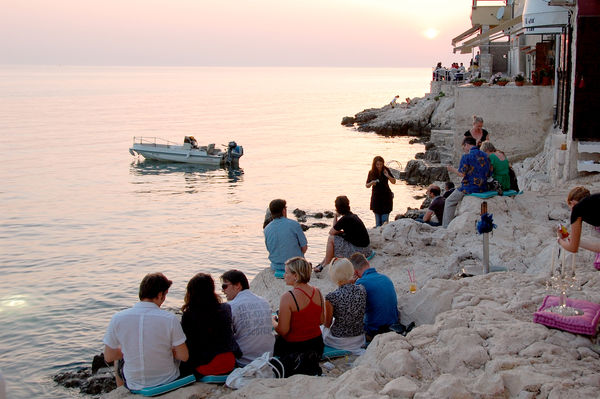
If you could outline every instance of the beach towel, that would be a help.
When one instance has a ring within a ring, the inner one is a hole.
[[[498,191],[486,191],[488,192],[466,194],[467,195],[485,199],[493,197],[498,195]],[[522,194],[522,190],[518,192],[514,190],[507,190],[501,195],[504,196],[514,196],[520,194]]]
[[[352,354],[352,352],[348,350],[338,349],[325,345],[323,351],[322,360],[325,360],[334,358],[341,357]]]
[[[203,377],[197,379],[198,382],[206,383],[211,384],[225,384],[226,380],[229,375],[230,374],[225,374],[221,375],[215,375],[201,376]]]
[[[274,272],[274,277],[279,279],[283,279],[284,277],[284,275],[285,271],[283,270],[278,270]]]
[[[183,377],[169,383],[153,387],[145,388],[138,390],[131,390],[131,393],[149,397],[160,395],[174,390],[187,385],[194,383],[196,379],[194,375],[188,375],[190,376]]]

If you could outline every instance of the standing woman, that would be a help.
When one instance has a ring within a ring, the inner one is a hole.
[[[273,327],[277,334],[274,349],[274,356],[278,356],[285,367],[285,377],[295,374],[321,375],[322,371],[319,365],[319,361],[322,357],[324,346],[320,325],[324,323],[325,318],[323,297],[319,289],[309,285],[312,269],[310,263],[302,257],[295,257],[286,261],[284,279],[285,283],[293,288],[281,296],[278,317],[273,315]]]
[[[371,169],[367,177],[366,188],[372,188],[372,192],[370,205],[370,209],[374,212],[376,221],[376,227],[381,226],[389,220],[389,215],[393,208],[393,193],[389,186],[388,181],[395,185],[396,179],[392,176],[389,170],[384,163],[384,159],[380,156],[376,156],[373,160]]]
[[[476,140],[476,144],[477,148],[480,148],[482,142],[488,140],[489,140],[489,132],[482,127],[484,122],[482,117],[475,115],[473,117],[473,124],[471,129],[465,132],[464,137],[472,137]]]
[[[216,375],[230,373],[235,368],[235,358],[240,358],[242,353],[233,335],[231,307],[227,304],[222,304],[220,298],[215,291],[214,281],[210,275],[198,272],[188,283],[182,310],[183,314],[181,324],[187,338],[186,342],[189,350],[189,358],[187,362],[181,364],[181,372],[183,376],[193,373],[197,375]]]

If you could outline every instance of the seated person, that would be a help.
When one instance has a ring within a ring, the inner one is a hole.
[[[455,189],[455,184],[451,181],[447,181],[449,182],[445,182],[444,187],[445,190],[443,195],[444,199],[448,198],[452,193]]]
[[[315,267],[315,272],[320,272],[324,266],[328,265],[334,257],[350,257],[353,253],[358,252],[362,253],[366,257],[371,254],[370,239],[367,229],[361,219],[350,211],[349,199],[345,196],[338,196],[335,201],[336,213],[334,219],[333,226],[330,230],[328,240],[326,246],[326,253],[322,262]],[[339,215],[343,216],[338,221]]]
[[[496,149],[492,143],[488,141],[484,141],[481,146],[481,150],[487,154],[491,165],[493,179],[499,183],[503,191],[507,191],[510,190],[509,162],[504,153]]]
[[[310,263],[300,256],[288,260],[285,264],[284,282],[293,289],[282,295],[279,308],[279,316],[273,316],[272,325],[278,335],[275,340],[274,353],[284,364],[286,376],[297,374],[321,375],[322,371],[319,365],[319,361],[323,355],[324,345],[320,326],[324,321],[324,304],[321,292],[316,288],[308,284],[310,280],[312,270]],[[287,360],[296,357],[301,354],[301,364],[289,364]]]
[[[183,305],[181,325],[187,337],[187,342],[189,350],[189,359],[181,364],[182,374],[188,375],[193,373],[197,376],[227,374],[235,368],[235,359],[242,356],[240,349],[233,336],[231,308],[228,304],[220,304],[221,300],[215,291],[214,281],[210,275],[198,272],[188,283]]]
[[[304,233],[298,222],[287,218],[287,210],[286,201],[282,199],[276,199],[271,201],[269,205],[272,221],[268,222],[265,217],[265,223],[263,224],[266,247],[269,253],[269,259],[271,263],[271,269],[274,271],[284,271],[284,262],[292,257],[303,256],[307,249],[307,241]]]
[[[479,193],[487,191],[487,181],[491,173],[489,161],[487,155],[476,147],[476,139],[473,137],[465,137],[462,144],[463,152],[458,170],[450,165],[446,168],[462,177],[461,186],[457,189],[446,199],[444,209],[442,226],[446,229],[454,217],[456,208],[458,204],[466,194]]]
[[[172,281],[168,280],[161,272],[145,275],[139,287],[139,297],[140,301],[131,308],[118,312],[112,317],[104,338],[105,349],[104,354],[105,361],[109,363],[115,361],[115,375],[117,386],[124,386],[131,390],[138,390],[168,383],[177,379],[180,374],[178,367],[179,361],[188,361],[188,349],[185,342],[186,337],[175,314],[159,309],[165,300]]]
[[[441,190],[437,185],[432,185],[428,187],[427,193],[428,197],[432,199],[430,205],[424,215],[417,218],[416,221],[428,224],[432,226],[440,226],[443,219],[444,206],[445,202],[445,198],[441,196]],[[437,220],[433,222],[432,217],[434,214]]]
[[[266,352],[273,353],[274,339],[271,320],[272,313],[269,303],[263,298],[254,294],[250,291],[248,281],[244,273],[238,270],[230,270],[221,275],[222,288],[232,312],[234,337],[244,355],[237,361],[237,365],[243,367]]]
[[[351,262],[345,258],[334,258],[329,267],[329,276],[332,282],[339,287],[325,296],[325,319],[323,331],[323,340],[325,344],[334,348],[352,351],[354,354],[361,355],[365,350],[361,348],[365,345],[364,323],[367,295],[364,285],[354,285],[354,269]]]
[[[600,253],[600,240],[596,237],[581,237],[582,225],[584,221],[593,226],[598,230],[600,226],[600,193],[590,194],[589,190],[584,187],[579,186],[571,190],[567,198],[567,204],[571,210],[571,234],[567,237],[563,239],[559,232],[559,236],[558,243],[566,250],[572,252],[577,252],[579,247],[598,253]],[[600,257],[597,255],[596,260]]]
[[[399,313],[397,305],[397,296],[392,282],[389,277],[378,273],[375,268],[372,268],[366,258],[361,253],[355,253],[349,258],[354,268],[354,272],[357,278],[356,284],[364,286],[367,294],[367,301],[364,322],[364,327],[367,341],[369,341],[378,334],[390,331],[390,326],[399,322]]]

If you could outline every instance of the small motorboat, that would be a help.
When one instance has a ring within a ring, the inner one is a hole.
[[[185,136],[184,141],[182,145],[163,139],[155,137],[133,137],[133,146],[128,150],[133,156],[140,155],[147,159],[163,161],[211,165],[238,165],[239,159],[243,154],[243,147],[238,145],[234,140],[228,143],[226,150],[215,148],[215,144],[210,144],[206,146],[198,146],[196,139],[192,136]]]

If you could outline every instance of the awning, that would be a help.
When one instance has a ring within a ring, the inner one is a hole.
[[[456,46],[457,43],[463,40],[477,32],[481,27],[481,25],[477,24],[476,25],[469,29],[452,39],[452,46]]]
[[[557,6],[549,6],[547,0],[526,0],[523,12],[523,22],[524,34],[528,35],[535,34],[553,34],[562,33],[562,27],[568,24],[569,20],[569,11],[563,7]]]
[[[521,22],[521,15],[510,20],[506,21],[487,31],[481,34],[476,37],[465,42],[459,47],[455,47],[453,52],[455,53],[459,51],[462,53],[461,54],[469,53],[473,47],[479,46],[483,41],[493,40],[505,35],[503,31],[508,29],[512,27]]]

